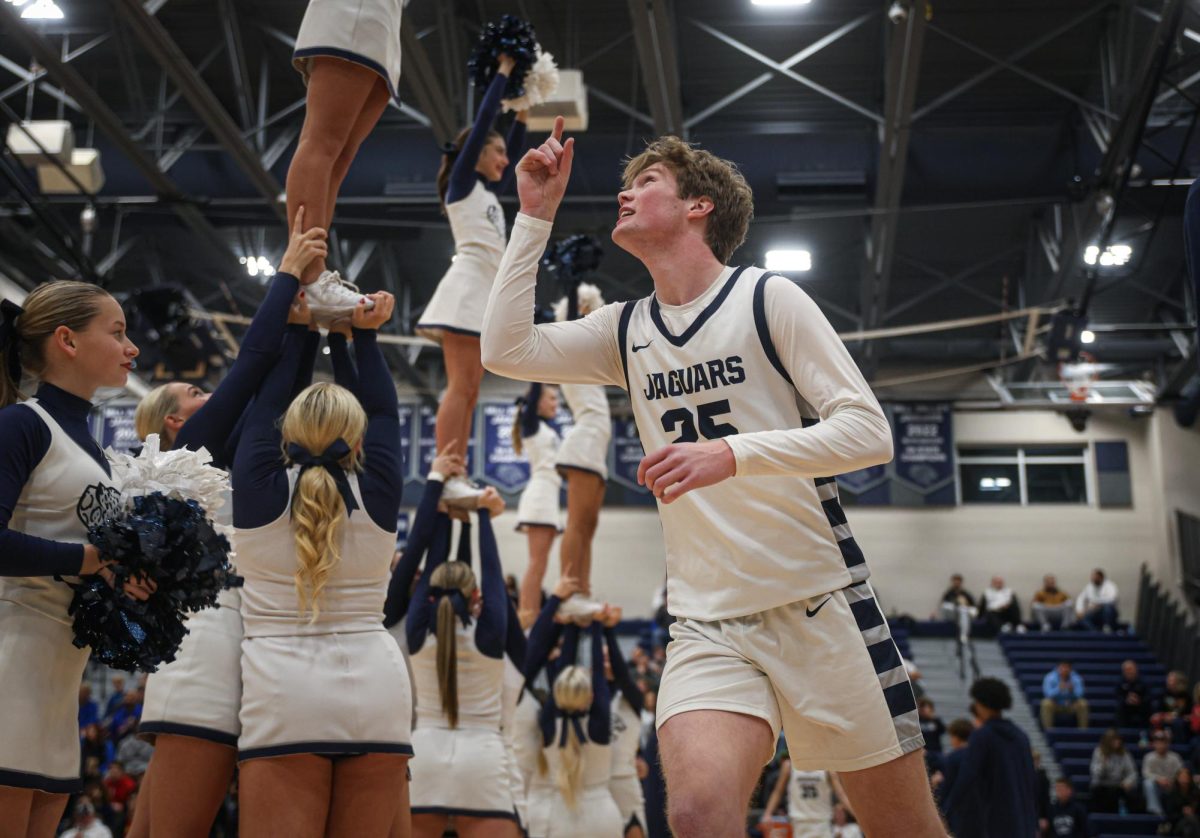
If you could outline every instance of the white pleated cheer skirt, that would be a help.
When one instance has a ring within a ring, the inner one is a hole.
[[[535,785],[530,789],[529,812],[529,835],[533,838],[620,838],[623,834],[621,815],[607,785],[599,786],[585,786],[580,792],[574,809],[568,808],[556,785],[547,786]]]
[[[415,330],[418,335],[440,343],[444,332],[479,337],[481,333],[487,303],[495,277],[494,271],[489,273],[487,267],[461,254],[441,279],[420,317]]]
[[[0,785],[34,789],[51,793],[68,793],[80,790],[80,734],[78,724],[78,695],[90,648],[76,648],[72,642],[74,634],[70,623],[54,619],[32,609],[6,601],[0,601],[0,735]]]
[[[520,496],[517,512],[517,529],[522,530],[528,526],[548,526],[560,531],[562,518],[559,503],[561,485],[559,481],[540,474],[534,474]]]
[[[516,804],[508,769],[508,756],[505,740],[499,730],[480,727],[418,727],[412,734],[415,757],[411,761],[410,803],[413,814],[441,814],[517,820]]]
[[[635,818],[645,834],[647,827],[644,798],[641,782],[635,774],[610,777],[609,789],[620,813],[623,821],[623,828],[627,828]]]
[[[187,617],[188,631],[175,660],[148,677],[138,734],[151,740],[159,733],[195,737],[236,748],[241,729],[239,715],[242,695],[241,664],[242,622],[239,606],[240,598],[235,591],[222,592],[221,607],[202,610]]]
[[[376,72],[387,82],[392,98],[398,102],[401,71],[401,19],[403,0],[310,0],[299,30],[292,63],[308,82],[312,58],[320,56],[334,57],[362,65]]]
[[[244,638],[241,655],[243,694],[240,716],[239,760],[303,753],[329,755],[379,753],[411,754],[412,691],[405,662],[395,640],[380,626],[378,631]]]

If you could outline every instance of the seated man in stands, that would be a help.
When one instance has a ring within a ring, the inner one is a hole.
[[[1075,716],[1078,728],[1087,728],[1089,710],[1087,701],[1084,697],[1084,685],[1082,677],[1074,671],[1069,661],[1061,661],[1056,668],[1047,674],[1043,681],[1043,699],[1041,703],[1041,719],[1043,730],[1056,726],[1056,718],[1060,715],[1070,714]]]
[[[1153,749],[1144,755],[1142,765],[1143,790],[1147,812],[1163,816],[1162,799],[1171,789],[1175,781],[1175,775],[1185,766],[1182,758],[1170,748],[1171,736],[1167,731],[1156,731],[1151,738]]]
[[[1151,707],[1151,698],[1148,686],[1141,680],[1136,662],[1132,660],[1125,660],[1122,665],[1122,679],[1115,689],[1117,702],[1115,718],[1118,728],[1145,728],[1149,726]]]
[[[1081,592],[1076,601],[1076,614],[1082,626],[1088,630],[1102,630],[1108,634],[1118,627],[1118,588],[1111,580],[1106,579],[1104,571],[1096,568],[1092,573],[1090,582]]]
[[[1000,632],[1006,633],[1016,630],[1023,633],[1024,627],[1021,623],[1020,609],[1013,590],[1005,585],[1002,577],[994,575],[989,586],[981,596],[980,601],[983,608],[983,615],[991,635]]]
[[[1151,726],[1156,730],[1169,730],[1178,741],[1185,742],[1191,737],[1190,720],[1192,703],[1186,674],[1182,671],[1175,670],[1168,672],[1166,678],[1166,688],[1164,694],[1153,703],[1151,720]]]
[[[1043,580],[1043,587],[1034,594],[1031,607],[1032,615],[1038,621],[1042,631],[1068,628],[1072,620],[1072,605],[1070,597],[1057,586],[1056,577],[1052,574],[1046,574]]]
[[[1074,798],[1074,790],[1068,778],[1060,777],[1055,781],[1055,800],[1052,806],[1049,821],[1049,834],[1055,838],[1087,838],[1087,810],[1080,801]]]
[[[968,591],[964,588],[962,575],[956,573],[951,576],[950,585],[942,595],[938,613],[934,615],[956,623],[959,606],[966,607],[972,610],[972,617],[975,613],[975,600]]]

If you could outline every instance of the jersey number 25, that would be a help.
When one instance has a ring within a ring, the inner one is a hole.
[[[687,407],[675,408],[665,412],[661,418],[662,428],[669,433],[674,433],[678,428],[679,436],[672,443],[684,443],[697,442],[702,435],[705,439],[713,440],[739,433],[738,429],[730,423],[718,423],[715,418],[732,412],[728,399],[697,405],[695,416]]]

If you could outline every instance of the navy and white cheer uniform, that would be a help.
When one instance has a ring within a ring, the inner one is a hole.
[[[641,713],[645,705],[643,692],[634,684],[623,654],[612,629],[606,628],[604,632],[610,664],[613,674],[612,735],[611,739],[612,761],[609,789],[620,812],[625,830],[637,824],[645,834],[648,827],[645,811],[644,793],[637,772],[637,762],[640,746]]]
[[[243,637],[241,662],[243,690],[238,747],[241,760],[297,754],[356,755],[371,753],[411,754],[411,688],[403,656],[383,625],[383,611],[395,541],[401,484],[398,412],[394,387],[372,330],[354,330],[359,379],[358,398],[367,416],[361,473],[347,475],[352,501],[339,532],[340,560],[332,569],[322,592],[317,620],[300,611],[295,581],[297,563],[295,533],[290,519],[291,499],[301,467],[282,465],[277,419],[287,407],[299,363],[295,353],[284,353],[268,376],[249,411],[234,462],[234,514],[240,571],[246,580],[242,592]]]
[[[497,72],[480,104],[473,127],[453,164],[445,200],[445,209],[455,244],[455,251],[450,267],[442,277],[419,319],[416,329],[417,334],[439,342],[444,332],[478,337],[481,331],[484,311],[506,244],[506,220],[496,193],[505,181],[490,183],[475,170],[497,114],[508,78]],[[524,143],[525,124],[514,119],[507,140],[508,155],[514,164]]]
[[[782,725],[795,747],[798,769],[858,770],[887,762],[922,746],[912,688],[867,578],[869,571],[840,506],[834,475],[888,461],[892,436],[884,414],[846,349],[813,301],[792,281],[754,267],[723,267],[702,295],[684,305],[663,305],[656,296],[606,306],[578,321],[534,326],[532,315],[537,267],[552,225],[519,214],[491,299],[481,349],[488,369],[509,377],[624,386],[629,392],[643,447],[649,453],[673,443],[724,440],[733,454],[736,476],[659,505],[666,546],[669,608],[676,617],[658,701],[657,725],[684,711],[704,709],[740,712],[765,719],[777,734]]]
[[[401,74],[401,19],[404,0],[309,0],[294,47],[293,64],[308,82],[312,59],[323,56],[349,61],[374,70],[387,84],[391,97],[399,103],[399,82]]]
[[[519,499],[517,511],[517,529],[522,530],[530,526],[543,526],[561,530],[561,511],[559,503],[562,479],[556,468],[557,455],[561,444],[560,435],[553,424],[537,415],[537,398],[530,398],[522,408],[522,420],[520,430],[522,437],[522,452],[530,464],[530,477]]]
[[[0,716],[0,784],[52,793],[70,793],[81,789],[78,714],[78,693],[90,650],[73,645],[72,617],[67,614],[73,590],[54,575],[70,577],[80,569],[89,526],[102,522],[120,509],[119,492],[102,451],[88,433],[87,416],[92,404],[49,384],[42,384],[35,397],[0,410],[0,438],[4,438],[0,479],[0,625],[0,682],[4,689],[3,712]]]
[[[560,389],[572,413],[573,425],[567,432],[557,452],[556,466],[560,469],[576,469],[596,474],[603,480],[608,480],[608,455],[612,432],[612,423],[608,400],[604,386],[585,384],[562,384]]]
[[[431,554],[415,591],[407,619],[407,635],[417,692],[417,724],[412,736],[415,757],[411,765],[410,801],[412,814],[455,815],[520,820],[509,770],[509,747],[502,729],[508,608],[502,570],[487,510],[477,512],[480,553],[479,586],[483,597],[479,616],[464,626],[458,615],[454,621],[458,707],[457,726],[452,726],[442,707],[437,665],[439,637],[436,632],[437,599],[429,595],[430,579],[441,561]]]

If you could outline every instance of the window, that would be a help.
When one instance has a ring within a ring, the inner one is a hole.
[[[963,504],[1006,504],[1026,506],[1036,504],[1088,504],[1087,447],[1079,445],[1060,445],[1056,446],[991,446],[961,447],[958,453],[960,498]]]

